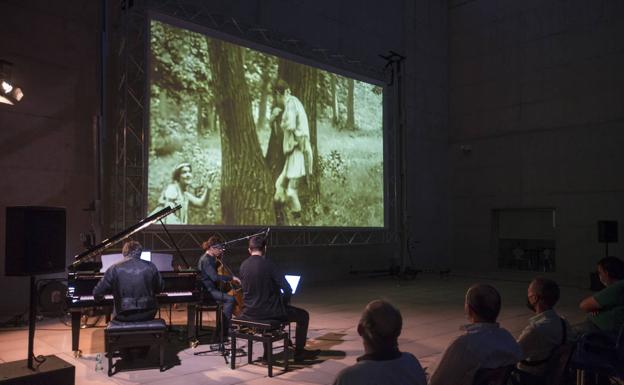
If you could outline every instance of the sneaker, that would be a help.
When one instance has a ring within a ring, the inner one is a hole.
[[[318,349],[313,350],[309,350],[303,349],[303,350],[295,352],[294,359],[295,362],[303,362],[303,361],[316,358],[320,353],[321,351]]]

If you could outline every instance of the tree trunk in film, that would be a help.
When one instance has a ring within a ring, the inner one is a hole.
[[[221,192],[222,219],[224,224],[234,225],[275,224],[273,205],[274,186],[263,157],[253,119],[250,93],[245,80],[243,62],[242,49],[214,40],[209,43],[209,51],[213,81],[216,98],[216,109],[219,117],[222,151],[222,169]]]
[[[354,79],[350,78],[348,80],[347,109],[347,117],[346,128],[349,130],[356,130],[357,128],[355,124],[354,113]]]
[[[265,127],[267,122],[266,117],[268,97],[269,96],[270,74],[268,68],[269,64],[269,60],[268,56],[264,56],[262,64],[261,87],[261,93],[259,105],[259,115],[257,125],[257,130],[263,130]]]
[[[286,81],[290,87],[291,93],[301,101],[307,114],[310,133],[310,138],[313,155],[312,163],[313,174],[300,179],[305,179],[300,182],[299,195],[302,205],[304,216],[307,220],[311,219],[311,211],[319,203],[320,197],[320,172],[317,141],[317,92],[318,70],[311,67],[301,65],[284,59],[279,59],[278,77]]]
[[[337,79],[335,74],[330,74],[330,84],[331,90],[330,90],[332,102],[332,122],[334,127],[338,127],[340,122],[338,102],[337,91]]]

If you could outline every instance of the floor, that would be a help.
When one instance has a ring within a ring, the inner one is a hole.
[[[475,282],[475,278],[452,276],[441,279],[437,276],[424,274],[413,280],[400,280],[390,277],[375,277],[331,283],[309,287],[304,286],[293,300],[294,305],[307,309],[310,313],[309,347],[323,350],[319,360],[282,374],[278,369],[274,378],[268,378],[266,367],[246,364],[246,357],[239,358],[236,370],[230,370],[220,355],[205,355],[197,356],[192,353],[210,348],[206,343],[193,348],[172,332],[169,336],[172,347],[168,349],[167,361],[171,367],[164,372],[154,369],[148,369],[120,372],[111,377],[107,377],[107,364],[104,358],[103,370],[96,371],[96,358],[103,350],[103,322],[82,330],[80,344],[83,356],[75,359],[71,351],[71,331],[60,319],[44,319],[38,322],[35,337],[35,355],[53,354],[76,366],[76,384],[147,384],[154,385],[199,384],[246,384],[250,385],[271,384],[331,384],[336,374],[342,369],[353,364],[362,351],[362,345],[355,329],[363,308],[371,299],[382,298],[389,300],[401,310],[405,322],[399,342],[401,350],[413,353],[430,373],[446,345],[460,333],[458,327],[465,322],[463,299],[466,289]],[[506,281],[488,281],[500,290],[503,300],[503,308],[498,321],[517,337],[531,315],[525,306],[527,283]],[[27,347],[27,329],[0,329],[0,363],[25,359]],[[562,299],[556,309],[573,323],[583,320],[576,304],[590,292],[578,288],[562,287]],[[185,318],[184,307],[172,311],[172,324],[181,324]],[[261,346],[255,346],[254,355],[262,354]],[[162,317],[169,321],[169,313],[163,312]]]

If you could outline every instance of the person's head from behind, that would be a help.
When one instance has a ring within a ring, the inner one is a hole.
[[[553,280],[542,277],[536,277],[529,285],[527,291],[527,307],[536,313],[540,313],[553,308],[560,298],[560,290],[558,284]]]
[[[499,293],[493,286],[486,284],[475,284],[468,289],[465,298],[465,311],[469,319],[473,323],[477,323],[481,322],[488,323],[495,323],[501,308],[501,298]]]
[[[190,185],[192,181],[192,166],[188,163],[181,163],[176,165],[172,173],[172,178],[173,182],[180,184],[180,186],[184,188]]]
[[[597,265],[598,274],[601,282],[606,286],[608,286],[624,278],[624,262],[616,257],[605,257],[600,260]]]
[[[127,241],[123,246],[122,250],[122,254],[124,257],[135,258],[140,258],[143,249],[140,243],[136,241]]]
[[[276,83],[274,84],[273,89],[273,94],[275,105],[283,109],[285,105],[285,99],[291,92],[289,84],[283,79],[278,79]]]
[[[223,254],[223,249],[222,244],[224,243],[222,238],[217,235],[213,235],[202,243],[202,248],[207,254],[218,257]]]
[[[249,253],[253,255],[264,255],[266,248],[266,246],[267,242],[265,237],[263,236],[254,236],[249,239],[248,248]]]
[[[358,325],[358,334],[363,338],[363,342],[367,353],[371,353],[390,352],[398,349],[398,338],[401,332],[402,326],[402,317],[400,311],[387,301],[381,300],[374,300],[366,306]]]

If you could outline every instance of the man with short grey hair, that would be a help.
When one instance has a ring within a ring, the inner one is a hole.
[[[529,285],[527,291],[527,307],[537,314],[529,319],[529,324],[522,332],[518,340],[526,358],[518,364],[518,382],[525,384],[543,384],[548,362],[557,347],[569,341],[572,333],[568,322],[557,314],[554,308],[560,297],[560,289],[556,282],[550,279],[537,277]]]
[[[141,243],[134,241],[130,241],[125,243],[122,249],[123,260],[109,267],[100,281],[93,290],[93,294],[96,301],[101,301],[106,294],[113,294],[114,302],[114,310],[113,315],[115,320],[125,322],[147,321],[153,319],[157,313],[158,305],[155,295],[164,288],[163,280],[156,266],[151,262],[140,259],[142,248]]]
[[[465,297],[464,310],[470,323],[462,328],[466,333],[456,338],[445,350],[436,370],[431,377],[429,385],[471,385],[477,370],[498,368],[512,365],[521,360],[523,355],[520,347],[511,334],[506,330],[500,327],[496,321],[501,308],[501,296],[493,286],[485,284],[476,284],[468,289]]]
[[[402,318],[399,310],[386,301],[376,300],[369,303],[366,307],[357,328],[359,334],[362,338],[365,351],[364,355],[358,358],[356,364],[341,371],[334,381],[334,385],[400,384],[425,385],[426,381],[425,373],[417,359],[410,353],[400,352],[398,346],[398,340],[402,327]]]

